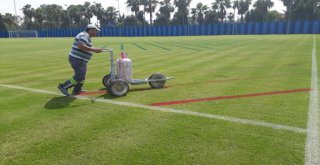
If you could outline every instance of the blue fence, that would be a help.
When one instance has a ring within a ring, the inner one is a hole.
[[[0,38],[8,38],[9,36],[8,32],[6,31],[0,31]]]
[[[182,36],[205,35],[229,35],[236,34],[240,35],[247,34],[307,34],[320,34],[320,20],[315,21],[293,21],[288,24],[288,22],[276,22],[236,23],[217,24],[203,25],[195,25],[167,26],[133,27],[107,27],[101,29],[100,36]],[[50,29],[48,30],[38,30],[38,37],[73,37],[84,29]],[[3,38],[8,37],[8,32],[0,31],[0,37]]]

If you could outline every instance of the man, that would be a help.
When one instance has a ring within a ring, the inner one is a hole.
[[[85,79],[87,69],[87,65],[88,61],[92,58],[93,53],[98,53],[102,52],[102,49],[93,47],[93,44],[91,40],[92,37],[97,36],[97,32],[101,30],[94,24],[90,24],[86,26],[86,30],[80,33],[76,36],[72,46],[71,52],[69,54],[69,62],[71,65],[74,71],[74,75],[71,79],[67,80],[63,83],[58,84],[58,88],[65,96],[71,96],[67,89],[74,87],[72,93],[74,95],[76,95],[80,93],[82,89]]]

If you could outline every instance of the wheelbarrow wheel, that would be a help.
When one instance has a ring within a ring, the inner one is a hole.
[[[102,80],[102,84],[107,88],[109,87],[111,80],[112,82],[111,76],[112,75],[108,74],[104,76]],[[116,74],[115,79],[117,79],[117,75]]]
[[[111,74],[110,76],[110,74],[106,75],[105,75],[102,80],[102,83],[107,89],[110,83]]]
[[[128,82],[127,84],[124,80],[116,79],[118,80],[111,81],[111,82],[108,88],[108,93],[109,91],[111,95],[116,96],[123,96],[128,92],[129,88]]]
[[[156,74],[152,74],[149,78],[148,80],[152,80],[149,82],[149,85],[153,88],[157,89],[158,88],[163,88],[166,82],[167,81],[163,79],[167,78],[162,74],[158,73],[154,73]],[[158,81],[153,81],[155,80],[160,80]]]

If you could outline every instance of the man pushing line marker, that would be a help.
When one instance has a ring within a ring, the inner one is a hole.
[[[71,52],[69,54],[69,62],[71,65],[74,71],[74,76],[63,83],[58,84],[58,88],[64,95],[69,96],[71,95],[67,90],[70,88],[74,87],[72,92],[72,96],[73,95],[77,95],[82,91],[82,87],[84,83],[87,69],[87,65],[88,61],[92,58],[93,53],[98,53],[102,52],[103,48],[97,48],[93,47],[93,44],[91,40],[92,37],[97,36],[97,32],[101,30],[94,24],[90,24],[86,26],[86,30],[80,33],[76,36],[72,46]]]

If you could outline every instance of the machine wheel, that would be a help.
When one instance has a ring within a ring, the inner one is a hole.
[[[153,81],[149,82],[149,85],[153,88],[163,88],[166,82],[166,80],[162,80],[158,81]],[[164,75],[159,73],[154,73],[156,74],[152,74],[149,78],[149,80],[153,80],[164,79],[166,78]]]
[[[107,88],[108,88],[111,81],[113,80],[109,79],[112,77],[110,76],[112,75],[108,74],[104,76],[102,80],[102,84]],[[117,75],[116,74],[115,79],[117,79]]]
[[[108,88],[108,93],[109,91],[111,95],[116,96],[122,96],[124,95],[128,92],[129,88],[128,82],[127,84],[124,80],[116,79],[118,80],[111,81],[111,82]]]
[[[107,89],[110,83],[111,74],[110,76],[110,74],[106,75],[105,75],[102,80],[103,85],[104,85]]]

